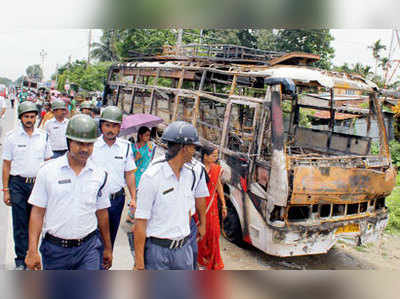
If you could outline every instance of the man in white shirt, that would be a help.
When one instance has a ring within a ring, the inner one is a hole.
[[[93,145],[97,138],[96,129],[96,124],[93,119],[85,115],[76,115],[70,121],[67,128],[66,136],[68,140],[68,153],[44,165],[39,171],[36,182],[29,200],[33,206],[29,226],[29,248],[25,262],[30,270],[41,270],[41,262],[38,250],[39,239],[43,228],[43,238],[40,248],[44,270],[90,270],[109,269],[112,264],[112,251],[109,231],[108,214],[107,209],[110,205],[109,197],[108,176],[104,169],[94,164],[89,158],[93,151]],[[101,234],[100,238],[97,227]]]
[[[155,161],[142,175],[138,190],[137,201],[135,232],[135,270],[193,270],[193,251],[190,242],[190,223],[193,212],[193,202],[198,213],[200,222],[199,227],[199,232],[201,239],[205,233],[205,199],[209,194],[204,176],[197,184],[193,169],[184,164],[190,162],[195,152],[195,147],[200,145],[196,129],[189,123],[179,121],[168,125],[161,139],[169,145],[165,160]]]
[[[57,100],[52,103],[52,108],[54,115],[54,117],[45,123],[44,130],[48,133],[51,146],[54,154],[53,158],[57,158],[65,154],[67,150],[66,129],[68,124],[68,119],[64,118],[68,110],[64,101],[60,100]]]
[[[95,144],[92,159],[96,165],[103,167],[107,171],[110,176],[111,207],[108,209],[109,213],[111,241],[113,247],[116,238],[125,201],[125,194],[124,187],[127,186],[131,197],[131,201],[130,205],[133,210],[136,204],[136,196],[135,171],[136,168],[130,143],[128,141],[118,138],[123,117],[122,112],[117,106],[109,106],[101,113],[100,124],[102,134],[97,140]]]
[[[3,182],[4,200],[5,204],[12,207],[13,228],[16,258],[16,269],[23,270],[26,266],[24,261],[28,247],[28,224],[31,210],[31,206],[27,202],[32,190],[36,175],[43,162],[51,158],[53,154],[48,139],[47,133],[34,127],[38,111],[36,104],[28,101],[21,103],[18,107],[18,115],[21,123],[13,130],[8,133],[5,139],[2,156],[3,160]]]

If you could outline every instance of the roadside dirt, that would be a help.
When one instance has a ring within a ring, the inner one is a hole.
[[[400,269],[400,235],[393,235],[385,234],[380,241],[363,247],[352,246],[339,241],[327,254],[298,257],[282,258],[271,256],[264,253],[253,247],[242,249],[221,237],[221,248],[226,270],[265,270],[269,269],[306,270],[348,270],[355,269],[396,270]]]

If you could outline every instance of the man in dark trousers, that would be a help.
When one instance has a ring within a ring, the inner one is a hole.
[[[29,101],[25,101],[18,106],[18,116],[20,120],[16,128],[8,133],[5,139],[2,156],[3,160],[3,182],[4,202],[12,207],[13,228],[16,258],[15,259],[16,269],[20,270],[24,270],[26,266],[24,261],[28,247],[28,223],[31,210],[31,206],[28,202],[35,180],[38,171],[44,161],[50,159],[53,155],[48,139],[48,135],[44,131],[35,128],[35,124],[38,113],[37,105]]]
[[[110,230],[112,246],[114,245],[120,223],[121,216],[125,202],[125,186],[127,186],[130,194],[131,202],[131,206],[135,208],[136,197],[135,171],[136,167],[132,151],[131,144],[126,140],[117,137],[119,134],[123,116],[122,112],[117,106],[108,106],[103,111],[100,118],[100,126],[102,134],[97,140],[94,145],[94,149],[92,157],[93,162],[97,165],[104,168],[108,172],[110,179],[111,206],[109,210]]]
[[[112,264],[112,250],[109,230],[108,209],[110,205],[107,179],[108,175],[103,169],[95,165],[89,158],[93,151],[93,147],[97,137],[95,120],[86,115],[77,115],[72,118],[68,124],[66,135],[68,146],[68,153],[49,162],[40,169],[29,202],[33,205],[29,227],[29,248],[25,262],[30,270],[41,270],[41,262],[38,250],[39,239],[43,228],[44,236],[40,248],[44,270],[92,270],[109,269]]]
[[[168,151],[164,160],[154,162],[143,174],[139,186],[137,197],[137,207],[135,215],[136,220],[135,229],[135,270],[193,270],[193,251],[190,242],[190,224],[194,203],[200,220],[199,231],[200,239],[205,235],[205,199],[209,194],[204,175],[197,183],[195,172],[186,163],[192,160],[196,147],[200,145],[196,129],[187,122],[178,121],[168,125],[161,139],[168,144]]]

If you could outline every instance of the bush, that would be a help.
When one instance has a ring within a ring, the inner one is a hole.
[[[393,140],[389,142],[390,150],[393,166],[394,164],[397,168],[400,167],[400,144],[398,141],[394,140]]]
[[[400,233],[400,175],[398,175],[396,181],[396,186],[392,192],[391,195],[386,198],[386,204],[388,208],[389,214],[389,221],[386,230],[391,233]],[[399,168],[400,166],[400,144],[397,140],[393,140],[389,143],[390,147],[391,156],[393,165]]]
[[[388,224],[385,230],[391,233],[400,233],[400,180],[400,176],[397,176],[397,185],[392,192],[391,195],[386,198],[386,206],[388,207],[389,215],[389,219]]]

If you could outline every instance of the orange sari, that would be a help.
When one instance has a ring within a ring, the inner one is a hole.
[[[206,215],[206,233],[203,239],[198,242],[198,261],[199,265],[205,267],[209,270],[222,270],[224,267],[220,252],[220,246],[219,242],[220,234],[220,226],[218,206],[218,194],[216,189],[221,170],[221,166],[216,164],[212,164],[208,173],[210,180],[208,183],[208,187],[210,195],[206,200],[206,206],[208,207],[213,199],[213,201]]]

